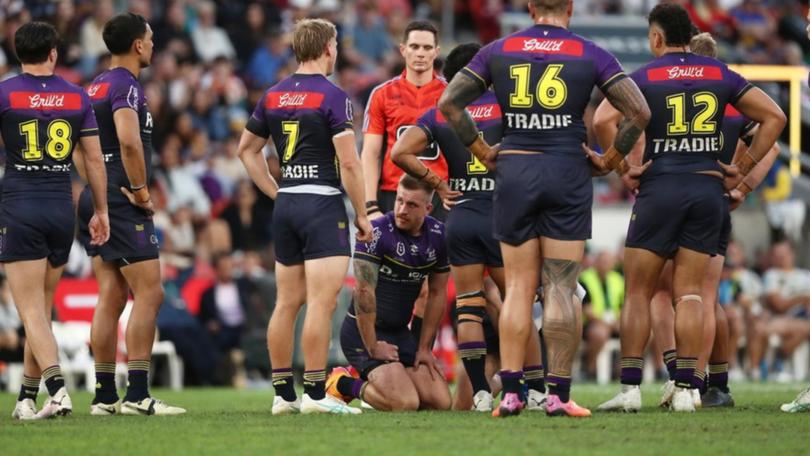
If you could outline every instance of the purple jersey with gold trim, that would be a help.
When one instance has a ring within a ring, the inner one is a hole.
[[[652,116],[646,130],[645,161],[650,159],[654,162],[644,175],[689,173],[701,171],[721,171],[717,163],[723,151],[722,131],[726,104],[735,104],[752,86],[745,79],[718,60],[685,52],[674,52],[663,55],[637,70],[631,76],[639,86],[650,108]]]
[[[463,199],[486,199],[491,200],[495,185],[494,173],[489,172],[483,164],[466,148],[438,109],[432,108],[419,119],[417,124],[427,135],[429,143],[435,143],[448,164],[449,178],[449,185],[451,189],[464,193]],[[496,97],[492,91],[488,91],[467,107],[478,128],[483,134],[488,144],[495,144],[501,141],[502,133],[501,110]]]
[[[730,104],[725,107],[724,118],[722,128],[722,149],[720,161],[727,164],[731,164],[737,148],[738,140],[744,138],[756,127],[756,123],[743,115]]]
[[[131,186],[121,159],[121,151],[114,119],[114,113],[120,109],[132,109],[137,113],[146,169],[147,179],[151,176],[151,158],[153,153],[152,140],[153,119],[148,109],[147,101],[140,83],[136,77],[125,68],[117,67],[108,70],[98,75],[88,87],[87,92],[91,99],[98,120],[101,146],[106,165],[108,186],[108,196],[111,200],[127,202],[119,188]]]
[[[486,87],[492,85],[502,111],[504,134],[500,149],[536,151],[549,154],[575,156],[584,160],[581,144],[587,141],[583,115],[595,85],[603,91],[625,76],[620,65],[613,55],[591,42],[564,28],[545,25],[536,25],[496,41],[482,48],[462,72]]]
[[[410,321],[415,301],[419,295],[423,282],[429,274],[435,272],[442,273],[450,270],[445,243],[445,225],[428,215],[425,220],[420,235],[415,237],[396,228],[394,212],[390,212],[372,221],[373,231],[373,239],[370,243],[358,242],[355,247],[354,258],[371,262],[379,266],[378,282],[376,287],[377,327],[395,329],[406,327]],[[356,315],[350,307],[349,314]]]
[[[351,102],[346,93],[320,74],[294,74],[267,90],[257,105],[245,128],[252,133],[263,138],[272,137],[281,161],[282,176],[280,188],[309,184],[323,185],[340,188],[339,168],[333,141],[334,136],[352,128],[353,111]]]
[[[25,73],[0,83],[0,124],[7,154],[6,169],[3,181],[3,198],[39,196],[58,197],[71,200],[70,176],[72,152],[80,137],[98,135],[96,120],[89,99],[81,88],[57,76],[35,76]]]

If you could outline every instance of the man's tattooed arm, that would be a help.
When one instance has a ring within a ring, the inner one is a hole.
[[[605,96],[613,106],[623,114],[624,120],[620,123],[618,133],[614,141],[613,148],[623,156],[627,155],[633,148],[640,136],[644,131],[651,117],[650,109],[642,93],[634,81],[630,77],[625,77],[610,86],[605,92]]]
[[[376,333],[375,329],[376,311],[376,299],[375,295],[379,271],[379,265],[372,262],[356,258],[353,261],[356,280],[356,284],[354,292],[354,306],[357,319],[358,328],[362,339],[370,354],[376,345]]]
[[[445,90],[438,103],[438,107],[464,145],[470,147],[479,137],[479,131],[473,119],[465,108],[471,103],[480,97],[486,90],[482,83],[462,73],[457,73]]]

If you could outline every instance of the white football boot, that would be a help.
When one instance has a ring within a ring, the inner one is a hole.
[[[671,403],[670,409],[675,412],[685,412],[692,413],[696,411],[693,395],[690,389],[676,387]]]
[[[45,419],[60,416],[66,416],[72,414],[72,402],[65,387],[61,387],[54,396],[48,398],[43,407],[36,415],[36,419]]]
[[[491,412],[493,405],[493,398],[491,393],[485,390],[481,390],[476,393],[473,398],[473,405],[471,410],[478,412]]]
[[[12,418],[16,420],[31,420],[36,419],[37,411],[35,401],[29,398],[26,398],[21,401],[17,401],[14,409],[12,413]]]
[[[526,409],[529,411],[536,411],[545,412],[546,410],[547,394],[533,389],[529,389],[527,397],[527,404]]]
[[[319,400],[312,399],[308,394],[304,394],[301,402],[300,411],[303,414],[329,413],[332,414],[353,414],[351,415],[361,414],[362,412],[359,408],[351,407],[341,400],[329,395],[325,395],[323,399]]]
[[[152,416],[150,415],[163,416],[179,415],[187,413],[185,409],[180,407],[171,406],[160,400],[152,397],[147,397],[137,402],[131,401],[125,401],[121,403],[120,411],[122,415],[141,415]]]
[[[641,408],[642,404],[640,387],[637,385],[622,385],[621,391],[613,398],[599,405],[596,411],[605,411],[638,412]]]

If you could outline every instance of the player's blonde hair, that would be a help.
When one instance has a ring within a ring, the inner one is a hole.
[[[709,32],[705,32],[696,35],[692,38],[689,44],[690,49],[694,54],[716,58],[718,54],[718,48],[716,42]]]
[[[295,56],[298,63],[308,62],[320,58],[325,52],[326,47],[329,45],[330,40],[336,37],[337,33],[335,25],[328,21],[321,19],[305,19],[297,22],[293,33],[292,45]]]

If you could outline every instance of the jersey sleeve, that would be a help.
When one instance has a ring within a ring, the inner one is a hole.
[[[330,98],[330,104],[327,106],[326,113],[331,132],[333,136],[342,132],[353,129],[353,105],[351,100],[346,93],[341,90],[337,90]]]
[[[91,101],[86,92],[82,91],[81,94],[82,100],[83,112],[80,129],[79,137],[90,136],[97,136],[99,133],[97,122],[92,105]]]
[[[269,127],[266,118],[264,104],[265,106],[266,93],[258,102],[245,127],[247,131],[249,131],[257,136],[264,138],[268,138],[270,135]]]
[[[626,75],[617,59],[609,52],[593,44],[594,52],[594,62],[596,66],[597,78],[597,84],[604,93],[615,83],[626,77]]]
[[[435,142],[434,135],[434,131],[436,124],[435,119],[437,111],[436,108],[432,108],[419,118],[417,122],[417,126],[424,132],[428,139],[428,144]]]
[[[731,89],[732,97],[730,100],[730,104],[736,104],[749,90],[753,88],[753,85],[749,83],[746,79],[736,72],[730,69],[726,68],[726,81]]]
[[[485,91],[490,85],[492,81],[489,66],[490,58],[494,48],[500,41],[496,41],[481,48],[468,65],[460,70],[463,73],[474,80],[480,83]]]
[[[110,105],[113,113],[118,110],[124,108],[128,108],[138,112],[140,107],[142,94],[140,89],[137,84],[130,83],[128,84],[112,84],[110,91]]]
[[[354,258],[372,262],[376,264],[381,264],[385,249],[385,240],[381,224],[374,223],[377,220],[373,221],[372,222],[372,238],[371,242],[357,242],[355,246]],[[378,219],[379,220],[386,221],[385,217]]]
[[[369,98],[364,115],[363,129],[363,133],[383,135],[385,132],[386,127],[383,90],[381,90],[382,86],[379,86],[373,90]]]

